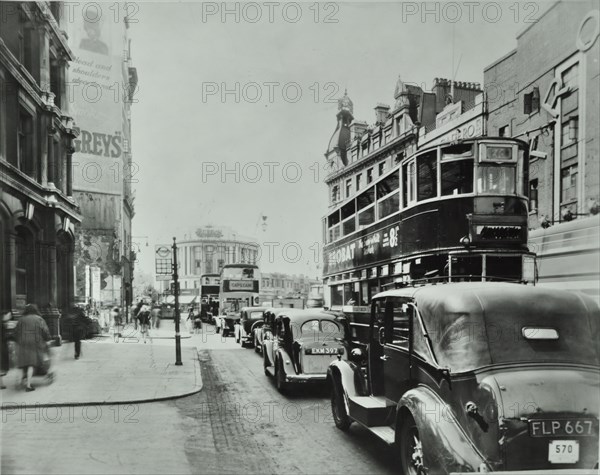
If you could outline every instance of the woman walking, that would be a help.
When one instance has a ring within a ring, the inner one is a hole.
[[[51,338],[47,324],[41,316],[38,307],[34,304],[29,304],[25,307],[23,315],[19,318],[15,331],[15,338],[18,345],[17,356],[18,366],[23,370],[23,378],[26,380],[25,391],[32,391],[35,389],[31,385],[31,381],[34,372],[34,368],[42,366],[48,351],[47,343]]]
[[[10,367],[9,362],[9,344],[7,322],[10,321],[12,316],[10,311],[2,311],[2,320],[0,323],[0,351],[1,349],[0,360],[1,365],[0,374],[0,389],[5,389],[2,379],[8,372]]]
[[[148,331],[150,323],[150,309],[149,305],[145,304],[140,308],[138,315],[139,322],[144,343],[146,343],[146,339],[148,335]]]

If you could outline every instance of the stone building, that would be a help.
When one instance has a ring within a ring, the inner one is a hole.
[[[81,220],[74,197],[72,172],[73,142],[77,137],[70,111],[66,85],[66,74],[73,55],[60,23],[59,4],[47,2],[1,2],[0,59],[0,310],[12,309],[18,316],[27,302],[38,305],[49,325],[52,335],[59,336],[59,314],[72,304],[74,289],[73,255],[75,227]]]
[[[319,284],[319,280],[310,278],[304,275],[292,275],[281,273],[261,273],[260,302],[269,301],[279,298],[300,298],[304,299],[308,298],[311,293],[311,288],[315,285]]]
[[[484,71],[484,86],[488,101],[488,135],[509,136],[529,141],[531,150],[529,184],[531,229],[585,217],[598,212],[600,185],[599,135],[600,85],[600,48],[598,38],[600,23],[597,1],[565,2],[558,1],[550,5],[544,13],[517,36],[517,47],[492,63]]]
[[[239,234],[231,228],[222,226],[203,226],[177,240],[178,253],[177,257],[179,268],[178,277],[182,294],[190,294],[199,295],[200,287],[200,277],[204,274],[218,274],[224,265],[236,263],[258,264],[260,250],[257,241],[253,238],[244,236]],[[157,289],[163,292],[168,289],[170,280],[159,281]],[[193,292],[186,292],[192,288]]]
[[[131,129],[131,107],[134,102],[138,79],[136,68],[132,64],[129,25],[124,4],[111,4],[93,3],[73,4],[63,10],[63,15],[70,15],[67,27],[69,42],[75,57],[68,76],[71,90],[73,115],[81,133],[75,143],[73,182],[74,196],[81,208],[82,220],[75,233],[76,296],[79,301],[100,305],[119,305],[129,309],[132,299],[132,285],[135,250],[132,246],[132,219],[134,215],[134,195],[132,189],[138,167],[132,160]]]

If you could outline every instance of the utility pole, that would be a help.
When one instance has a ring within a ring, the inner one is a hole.
[[[179,293],[178,272],[176,239],[174,236],[172,249],[173,255],[172,264],[173,268],[174,294],[175,316],[175,337],[176,359],[175,365],[179,366],[182,365],[181,356],[181,347],[180,324]]]

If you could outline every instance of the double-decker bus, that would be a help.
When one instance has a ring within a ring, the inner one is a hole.
[[[528,145],[522,140],[482,137],[428,147],[417,151],[355,195],[336,206],[324,219],[325,236],[324,259],[325,305],[333,310],[343,310],[353,322],[361,322],[368,314],[368,304],[374,294],[391,286],[410,285],[442,279],[449,281],[472,280],[521,281],[535,282],[535,254],[528,251],[528,200],[526,192],[528,184]]]
[[[210,299],[217,301],[219,300],[220,288],[220,274],[212,273],[207,274],[202,274],[200,278],[200,295],[201,299],[207,301]]]
[[[244,307],[258,306],[259,302],[260,274],[258,266],[250,264],[242,264],[228,264],[224,265],[220,272],[219,307],[219,317],[216,319],[217,327],[223,329],[225,333],[233,333],[233,323],[239,318],[240,310]],[[228,325],[232,328],[227,330]]]

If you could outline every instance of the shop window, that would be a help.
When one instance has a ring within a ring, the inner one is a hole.
[[[359,228],[363,228],[375,222],[375,207],[373,206],[360,212],[358,216],[358,224]]]
[[[422,155],[417,158],[417,200],[420,201],[437,197],[437,151],[433,150]]]
[[[373,168],[369,168],[366,172],[366,183],[369,184],[373,181]]]
[[[357,193],[360,190],[361,186],[362,174],[358,174],[357,176],[356,174],[356,187]]]
[[[332,203],[336,203],[339,201],[340,197],[339,187],[338,185],[334,185],[331,190],[331,201]]]
[[[346,182],[346,198],[348,198],[351,196],[352,190],[352,181],[351,179],[347,179]]]
[[[382,176],[386,171],[386,161],[382,161],[384,162],[379,163],[378,167],[379,169],[379,176]]]

